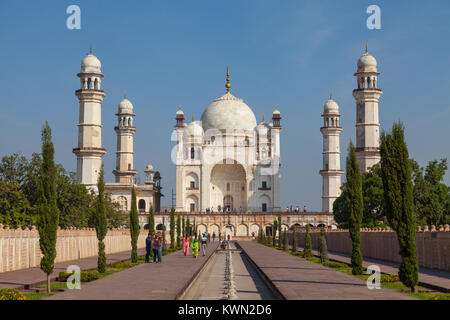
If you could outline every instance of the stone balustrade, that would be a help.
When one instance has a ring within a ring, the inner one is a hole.
[[[422,228],[418,227],[416,233],[416,242],[417,254],[419,266],[434,269],[450,271],[450,232],[449,225],[446,224],[437,228],[434,226]],[[398,263],[401,262],[397,237],[395,232],[389,229],[375,228],[373,229],[361,228],[361,250],[364,257]],[[340,229],[338,230],[326,230],[327,250],[351,255],[352,245],[348,230]],[[320,229],[314,228],[310,232],[314,249],[318,249],[320,241]],[[305,229],[296,231],[297,242],[299,246],[304,246],[305,238]],[[290,243],[292,244],[292,232],[290,231],[288,235]]]
[[[31,229],[12,229],[0,225],[0,272],[4,272],[11,271],[33,267],[39,267],[42,254],[39,245],[39,234],[35,227]],[[55,263],[79,259],[98,255],[98,243],[95,228],[69,228],[67,229],[58,229],[56,248],[57,254]],[[131,250],[131,242],[129,230],[123,229],[113,229],[108,231],[107,235],[104,240],[107,254]],[[149,230],[141,230],[138,242],[138,248],[145,248],[145,239]]]

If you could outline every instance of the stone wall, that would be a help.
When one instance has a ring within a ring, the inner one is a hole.
[[[3,228],[0,224],[0,272],[4,272],[40,266],[41,252],[39,246],[39,235],[36,229],[31,230],[13,229]],[[58,230],[57,243],[57,254],[55,263],[79,259],[98,255],[98,244],[95,229],[84,228],[78,229]],[[106,254],[131,250],[131,243],[129,230],[109,230],[105,239]],[[142,230],[138,240],[138,248],[145,248],[145,240],[148,230]]]
[[[423,232],[420,228],[416,234],[416,243],[419,266],[429,268],[450,271],[450,234],[448,225],[437,230],[432,227],[430,232],[426,227]],[[361,250],[364,257],[399,263],[401,260],[396,233],[392,231],[379,229],[374,230],[362,229],[361,234]],[[351,255],[352,245],[348,230],[327,230],[326,237],[328,250]],[[318,249],[320,240],[320,230],[311,230],[311,236],[314,249]],[[305,230],[296,232],[298,245],[303,247],[305,242]],[[289,232],[289,240],[292,245],[292,232]]]

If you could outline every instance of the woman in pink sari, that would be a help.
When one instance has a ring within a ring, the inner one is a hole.
[[[189,253],[190,241],[189,237],[187,236],[186,235],[183,239],[183,249],[182,249],[185,256]]]

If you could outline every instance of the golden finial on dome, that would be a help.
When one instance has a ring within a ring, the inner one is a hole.
[[[229,67],[227,64],[227,76],[226,80],[227,82],[225,88],[226,86],[226,90],[228,94],[230,91],[231,86],[230,82],[230,78]]]
[[[92,56],[92,44],[90,44],[90,53]]]
[[[262,114],[262,122],[264,122],[265,121],[264,116],[264,111]]]
[[[330,89],[330,100],[332,100],[332,91]]]
[[[367,54],[368,52],[368,44],[366,40],[366,50],[365,48],[366,52]]]
[[[192,122],[194,122],[194,112],[192,115]]]
[[[124,99],[127,99],[127,95],[125,90],[124,93]]]

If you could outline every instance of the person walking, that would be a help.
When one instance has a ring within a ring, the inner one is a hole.
[[[219,230],[219,243],[222,239],[221,236],[221,232]]]
[[[183,237],[182,249],[185,256],[188,254],[190,245],[190,240],[188,236],[184,236],[186,237]]]
[[[211,236],[209,232],[207,235],[207,242],[208,246],[211,240]]]
[[[227,240],[228,244],[228,248],[230,248],[231,235],[229,234],[228,233]]]
[[[198,235],[194,235],[194,238],[190,245],[190,246],[192,249],[192,253],[194,258],[197,258],[199,249],[199,242],[197,236]]]
[[[153,254],[154,256],[153,261],[154,263],[158,262],[161,263],[162,261],[162,256],[161,258],[162,252],[162,238],[160,233],[159,233],[155,235],[152,241]]]
[[[214,245],[215,241],[216,236],[214,231],[212,236],[213,242]]]
[[[146,239],[146,250],[145,263],[149,263],[150,253],[151,255],[152,244],[151,233],[148,233],[148,235]]]
[[[206,233],[207,232],[203,233],[201,240],[202,244],[202,252],[203,256],[205,256],[207,243],[207,237]]]

